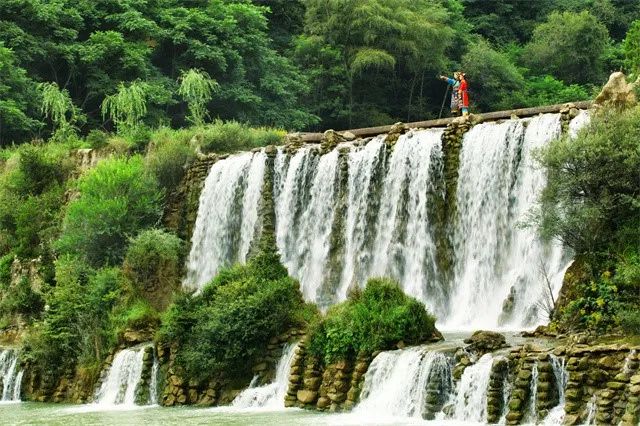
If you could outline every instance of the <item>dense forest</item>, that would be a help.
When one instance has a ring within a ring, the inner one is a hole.
[[[0,5],[0,145],[47,137],[62,124],[85,135],[91,130],[112,131],[122,119],[123,106],[134,109],[136,119],[151,127],[165,126],[180,127],[190,124],[189,93],[202,93],[187,84],[189,75],[203,76],[205,95],[200,108],[202,117],[297,130],[356,127],[437,117],[446,87],[434,76],[463,68],[468,77],[473,111],[484,111],[588,99],[613,69],[636,73],[640,55],[640,3],[628,0],[361,0],[91,0],[5,0]]]

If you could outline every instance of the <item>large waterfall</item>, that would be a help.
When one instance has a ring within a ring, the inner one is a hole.
[[[251,386],[236,397],[231,406],[243,409],[257,408],[270,409],[280,409],[284,408],[284,397],[287,391],[289,375],[292,361],[297,344],[287,344],[283,350],[283,354],[276,367],[276,375],[272,383],[262,386]]]
[[[146,394],[141,388],[144,382],[143,378],[145,367],[145,356],[151,353],[149,344],[140,347],[125,349],[117,352],[103,382],[97,391],[95,397],[96,403],[101,406],[118,406],[131,407],[137,405],[144,405],[155,404],[157,400],[157,384],[158,362],[154,358],[151,368],[148,368],[149,376],[145,384],[148,386],[148,396],[141,401],[141,395]]]
[[[13,402],[20,401],[21,386],[23,371],[19,369],[18,360],[18,352],[13,349],[0,349],[0,384],[2,388],[2,393],[0,401],[5,402]]]
[[[322,156],[318,146],[304,146],[292,154],[280,149],[272,162],[264,152],[238,154],[214,163],[202,193],[188,262],[185,286],[200,289],[223,266],[245,261],[261,225],[258,214],[267,167],[272,167],[277,243],[284,263],[292,275],[300,280],[304,297],[324,308],[345,299],[350,287],[363,285],[368,277],[387,275],[399,280],[405,292],[421,300],[438,318],[440,327],[456,329],[509,327],[518,329],[545,322],[543,306],[558,290],[571,257],[561,246],[540,242],[533,230],[522,226],[545,185],[545,173],[535,165],[534,152],[561,133],[561,120],[558,114],[546,114],[534,118],[476,125],[466,134],[460,155],[455,203],[456,212],[442,222],[437,212],[443,208],[446,184],[443,170],[442,129],[411,131],[400,138],[391,150],[382,135],[365,143],[344,143]],[[572,134],[587,120],[582,113],[569,127]],[[443,237],[450,241],[451,253],[438,253]],[[450,270],[445,274],[439,261],[444,255]]]

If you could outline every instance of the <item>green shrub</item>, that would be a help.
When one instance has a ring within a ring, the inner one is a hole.
[[[214,152],[218,153],[242,150],[246,150],[273,144],[280,144],[284,138],[285,132],[280,130],[264,128],[255,128],[233,121],[224,122],[217,120],[213,124],[203,127],[198,135],[201,141],[201,148],[203,152]]]
[[[129,239],[142,229],[155,225],[160,219],[162,194],[154,178],[145,172],[141,157],[135,156],[129,159],[117,158],[100,162],[96,168],[90,171],[79,180],[77,185],[80,195],[68,205],[63,223],[62,233],[56,245],[61,252],[82,256],[93,266],[114,265],[121,262]]]
[[[282,333],[293,326],[302,325],[298,321],[302,318],[308,318],[310,308],[305,306],[297,282],[286,275],[271,273],[281,268],[272,268],[265,276],[251,261],[245,266],[238,265],[222,271],[204,289],[200,295],[179,295],[165,314],[159,336],[162,341],[177,342],[180,348],[176,361],[183,367],[189,376],[203,379],[224,371],[229,376],[243,377],[249,372],[246,367],[259,355],[263,353],[270,339]]]
[[[146,159],[147,167],[156,178],[160,186],[169,194],[178,187],[185,173],[187,166],[195,159],[195,152],[188,142],[180,139],[169,138],[169,139],[160,141],[156,139],[152,144]]]
[[[621,310],[618,315],[618,320],[623,331],[629,334],[634,335],[640,335],[640,312],[636,306],[630,305],[632,306],[623,306]]]
[[[182,257],[182,240],[173,234],[158,229],[144,230],[131,242],[127,250],[123,267],[125,276],[132,284],[136,294],[146,299],[155,308],[161,310],[166,307],[174,290],[178,289],[180,284]]]
[[[10,317],[19,314],[27,316],[33,315],[39,313],[42,309],[44,305],[41,296],[33,292],[30,281],[27,277],[22,277],[15,286],[10,287],[5,293],[0,302],[0,317]]]
[[[109,322],[109,313],[122,297],[121,284],[123,280],[121,271],[117,268],[106,268],[96,271],[80,258],[66,255],[56,261],[55,268],[56,285],[46,293],[45,300],[49,308],[45,311],[43,321],[32,328],[25,343],[25,355],[35,366],[56,376],[71,370],[79,363],[83,365],[92,365],[103,359],[111,348]]]
[[[106,147],[108,143],[109,136],[106,132],[94,129],[89,132],[85,139],[85,140],[90,147],[94,149],[100,149]]]
[[[416,344],[425,342],[435,334],[435,318],[427,312],[422,303],[404,294],[397,283],[389,278],[370,279],[363,291],[358,290],[351,293],[347,301],[329,309],[326,316],[311,333],[310,351],[328,363],[341,359],[352,359],[361,352],[370,354],[379,350],[393,349],[400,340],[406,344]]]
[[[0,289],[5,288],[9,285],[11,278],[11,269],[15,256],[12,252],[0,257]]]

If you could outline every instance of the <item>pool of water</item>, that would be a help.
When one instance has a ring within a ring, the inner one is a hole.
[[[412,425],[419,424],[461,426],[470,424],[451,421],[438,421],[430,422],[419,419],[397,418],[369,418],[361,415],[320,413],[296,409],[288,409],[276,411],[265,411],[261,410],[243,411],[221,408],[210,409],[149,407],[132,409],[102,410],[89,406],[76,406],[59,404],[23,403],[0,404],[0,423],[4,425],[59,425],[64,426],[115,425],[268,425],[325,425],[329,426],[344,425]]]

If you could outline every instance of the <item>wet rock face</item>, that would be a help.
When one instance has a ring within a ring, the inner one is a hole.
[[[472,336],[463,341],[468,345],[465,349],[468,351],[482,354],[495,351],[499,349],[507,347],[505,336],[500,333],[489,331],[480,330],[473,333]]]

